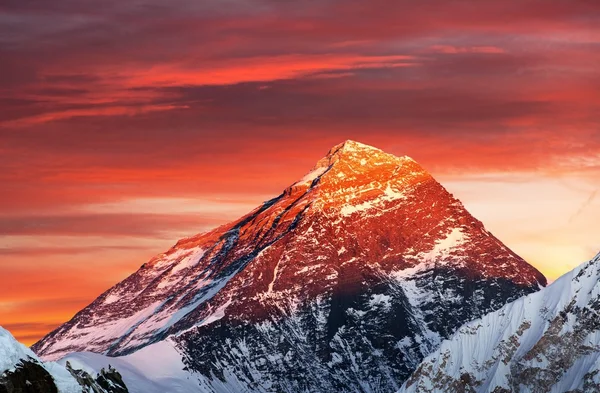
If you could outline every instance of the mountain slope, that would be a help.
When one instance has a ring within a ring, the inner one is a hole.
[[[62,365],[70,364],[72,367],[84,370],[91,375],[95,375],[111,366],[117,369],[121,375],[130,393],[192,393],[204,393],[208,391],[201,388],[201,376],[185,370],[185,365],[181,359],[182,355],[175,349],[174,344],[169,338],[160,342],[147,346],[132,354],[116,358],[90,352],[72,353],[57,362]],[[236,390],[230,390],[225,392],[232,393]]]
[[[444,341],[439,349],[426,358],[399,392],[427,393],[432,392],[491,392],[498,393],[521,392],[560,392],[583,393],[600,391],[600,253],[594,259],[563,276],[545,289],[520,299],[498,310],[460,328],[451,340]]]
[[[226,380],[251,391],[303,391],[315,385],[334,391],[376,391],[397,389],[419,361],[463,323],[478,317],[546,284],[542,275],[501,243],[425,170],[409,157],[396,157],[357,142],[348,141],[333,148],[308,175],[239,220],[206,233],[179,241],[172,249],[143,265],[139,271],[106,292],[72,319],[35,345],[34,350],[48,360],[76,351],[88,351],[121,356],[170,336],[190,369],[208,377],[208,391]]]
[[[82,393],[82,388],[70,374],[67,370],[55,363],[42,363],[34,353],[28,348],[15,340],[13,336],[6,330],[0,327],[0,392],[39,392],[78,393]]]
[[[54,362],[43,362],[28,348],[19,342],[6,330],[0,327],[0,393],[128,393],[128,389],[124,385],[119,373],[107,364],[107,368],[99,367],[97,371],[90,374],[82,370],[71,368],[70,363],[65,366]]]

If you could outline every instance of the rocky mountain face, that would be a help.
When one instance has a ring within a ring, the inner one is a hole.
[[[0,376],[0,393],[15,393],[19,392],[44,393],[58,393],[58,389],[54,380],[50,373],[36,361],[32,359],[23,359],[17,363],[13,369],[5,371]]]
[[[107,291],[72,319],[32,347],[45,359],[57,359],[71,352],[90,351],[114,356],[126,355],[169,337],[189,370],[196,374],[203,391],[299,392],[316,391],[376,392],[397,390],[422,359],[465,322],[473,320],[547,284],[544,276],[501,243],[425,170],[409,157],[396,157],[357,142],[348,141],[333,148],[304,178],[290,186],[279,196],[266,202],[239,220],[206,233],[181,240],[173,248],[149,261],[130,277]]]
[[[84,370],[73,368],[67,360],[65,366],[67,370],[77,381],[83,389],[83,393],[129,393],[127,388],[120,373],[109,364],[107,369],[101,368],[95,378],[86,371]]]
[[[563,276],[543,290],[520,299],[498,310],[460,328],[456,334],[422,362],[400,391],[404,393],[456,392],[531,393],[585,393],[600,392],[600,253],[594,259]]]
[[[65,368],[58,364],[53,362],[44,363],[28,348],[16,341],[10,333],[0,327],[0,393],[129,393],[119,374],[115,369],[102,370],[95,378],[82,370],[75,370],[70,367]]]

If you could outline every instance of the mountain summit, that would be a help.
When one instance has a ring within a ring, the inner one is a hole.
[[[399,387],[418,363],[461,325],[547,284],[545,278],[486,230],[466,209],[415,161],[407,157],[397,157],[358,142],[347,141],[331,149],[307,175],[242,218],[207,233],[180,240],[174,247],[143,265],[137,272],[113,287],[69,321],[36,344],[33,349],[46,359],[56,359],[75,351],[91,351],[115,356],[129,354],[163,339],[175,348],[205,391],[293,392],[318,391],[360,392],[390,391]]]

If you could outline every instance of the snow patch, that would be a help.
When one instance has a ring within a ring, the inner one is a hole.
[[[314,181],[316,179],[323,174],[330,168],[326,166],[322,166],[324,167],[320,167],[316,168],[307,174],[301,179],[297,182],[294,184],[298,185],[299,184],[303,184]]]
[[[382,306],[387,308],[391,307],[391,296],[390,296],[383,294],[374,294],[376,295],[372,295],[369,301],[369,305],[372,307],[377,306]]]
[[[57,362],[64,366],[68,360],[74,369],[82,369],[89,372],[93,375],[99,373],[102,368],[106,368],[110,365],[116,369],[122,376],[125,383],[131,393],[175,393],[204,392],[200,387],[198,378],[193,374],[184,370],[185,366],[182,359],[182,355],[176,350],[173,343],[168,339],[144,348],[130,355],[119,357],[110,357],[90,352],[72,353]]]
[[[225,303],[219,307],[215,311],[215,312],[205,319],[199,324],[196,326],[205,326],[217,321],[221,319],[225,316],[225,311],[229,306],[232,302],[231,298],[230,300]]]
[[[111,304],[117,302],[122,297],[115,293],[111,293],[105,298],[104,303],[105,304]]]
[[[418,254],[416,258],[429,262],[435,261],[442,262],[446,258],[450,256],[451,251],[466,244],[469,238],[463,231],[463,229],[459,227],[460,228],[453,228],[451,232],[444,238],[436,241],[433,248],[428,252]]]
[[[184,307],[181,308],[171,316],[168,322],[159,331],[163,331],[167,330],[182,319],[201,304],[209,300],[219,292],[238,272],[236,270],[234,273],[219,280],[211,281],[202,286],[207,288],[206,291],[200,294],[190,303]]]
[[[397,190],[393,189],[391,185],[388,183],[379,196],[370,200],[367,200],[355,205],[349,203],[342,206],[340,212],[342,216],[350,216],[355,213],[362,212],[377,208],[381,208],[386,202],[390,202],[407,198],[404,193]]]
[[[205,250],[200,247],[196,247],[191,250],[190,254],[184,258],[178,263],[175,265],[171,271],[171,274],[173,274],[193,266],[197,264],[204,254]]]
[[[282,262],[282,259],[279,259],[274,269],[273,273],[273,277],[271,282],[269,283],[267,293],[272,293],[273,291],[273,287],[278,275],[280,263]]]

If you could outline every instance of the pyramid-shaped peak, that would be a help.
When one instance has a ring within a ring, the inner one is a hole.
[[[368,171],[375,167],[379,167],[383,164],[388,164],[396,166],[409,163],[419,167],[420,172],[423,170],[414,160],[407,156],[403,156],[399,157],[372,146],[351,140],[347,140],[337,145],[330,149],[326,156],[317,162],[311,173],[317,173],[333,167],[339,167],[339,162],[344,166],[350,166],[360,172]]]
[[[382,152],[381,150],[372,146],[365,144],[352,140],[347,140],[333,147],[330,151],[337,151],[356,152],[365,151],[363,152],[373,151]]]
[[[346,141],[337,145],[330,149],[326,157],[334,159],[334,161],[342,158],[349,159],[359,159],[366,156],[386,154],[386,153],[379,149],[372,146],[351,140],[346,140]]]
[[[166,253],[157,256],[120,284],[113,287],[68,322],[36,344],[34,350],[48,359],[58,359],[73,351],[92,351],[114,356],[132,353],[141,347],[157,343],[172,344],[193,374],[203,379],[193,383],[213,391],[253,391],[255,384],[239,385],[249,374],[259,376],[272,393],[282,391],[311,375],[303,386],[321,385],[321,391],[391,391],[408,376],[408,372],[438,341],[447,337],[460,325],[538,288],[544,277],[496,240],[461,204],[415,162],[357,142],[347,141],[338,146],[302,180],[239,219],[207,233],[185,239]],[[358,357],[370,370],[368,386],[350,368]],[[299,362],[254,362],[248,367],[247,358],[264,359],[294,356]],[[321,349],[325,348],[344,357],[333,367]],[[394,370],[396,376],[383,386],[381,370]],[[231,385],[214,378],[215,374],[231,376]],[[406,340],[381,340],[381,337],[398,337],[399,331]],[[291,328],[300,340],[289,340]],[[286,341],[286,347],[270,345]],[[412,347],[424,349],[414,353]]]
[[[380,149],[375,147],[352,140],[348,140],[331,148],[329,152],[325,158],[333,162],[340,160],[354,160],[361,161],[371,157],[381,161],[381,160],[388,161],[409,160],[414,161],[410,157],[406,156],[399,157],[392,154],[387,153]]]
[[[333,187],[340,187],[353,186],[348,183],[360,178],[365,184],[377,179],[381,182],[387,183],[395,178],[399,178],[407,174],[429,175],[421,166],[408,156],[399,157],[372,146],[351,140],[347,140],[331,148],[327,154],[316,163],[309,173],[295,183],[291,187],[301,184],[312,184],[318,177],[321,184],[326,179],[333,179]]]

